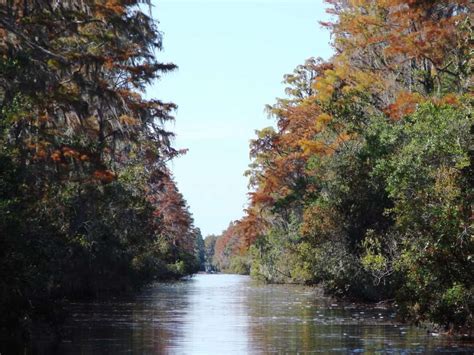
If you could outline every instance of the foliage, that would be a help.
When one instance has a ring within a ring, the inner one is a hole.
[[[180,277],[197,271],[202,260],[202,239],[165,163],[179,154],[170,144],[172,133],[164,129],[165,122],[172,119],[173,104],[142,97],[146,85],[176,67],[172,64],[159,63],[154,52],[161,49],[161,35],[154,22],[140,6],[140,1],[85,1],[14,0],[0,3],[0,314],[0,328],[13,330],[41,318],[56,322],[58,303],[65,299],[87,298],[134,289],[152,281]]]
[[[213,263],[213,259],[215,252],[215,247],[216,241],[218,237],[214,235],[208,235],[204,240],[204,252],[205,256],[204,259],[205,271],[210,272],[216,271],[216,267]]]
[[[472,287],[474,280],[472,273],[474,248],[471,204],[473,193],[471,162],[473,152],[468,150],[471,138],[470,130],[473,123],[469,106],[453,107],[449,105],[437,106],[430,103],[419,108],[406,122],[403,127],[401,148],[387,161],[380,165],[381,174],[387,174],[387,190],[394,201],[394,207],[389,212],[395,216],[395,227],[404,234],[404,246],[403,253],[396,264],[406,277],[401,291],[406,312],[423,317],[428,317],[439,323],[457,326],[466,322],[466,326],[472,327]],[[463,295],[465,301],[456,303],[450,295]]]
[[[224,234],[216,251],[217,260],[229,260],[236,255],[250,255],[252,261],[251,274],[268,282],[320,283],[332,294],[366,300],[396,299],[402,313],[414,321],[432,321],[451,330],[473,327],[473,289],[472,188],[474,184],[472,170],[472,98],[468,90],[472,77],[472,53],[469,42],[472,37],[471,6],[467,1],[350,1],[328,0],[333,22],[322,24],[331,31],[336,54],[327,61],[311,58],[285,78],[287,96],[267,108],[277,125],[259,130],[250,145],[251,166],[246,173],[250,181],[249,205],[243,218],[233,223]]]

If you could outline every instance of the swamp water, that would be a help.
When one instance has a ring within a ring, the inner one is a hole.
[[[474,354],[474,344],[432,334],[423,329],[397,323],[393,311],[382,308],[338,303],[321,295],[318,289],[300,286],[257,284],[245,276],[217,274],[200,274],[188,280],[150,287],[131,301],[114,301],[106,303],[78,303],[70,305],[71,319],[66,323],[63,342],[53,344],[44,340],[38,340],[24,353],[46,354],[273,354],[321,353],[348,354],[354,353],[379,354],[408,354],[419,353]]]

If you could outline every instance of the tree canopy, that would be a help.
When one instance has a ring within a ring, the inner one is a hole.
[[[167,162],[182,153],[172,146],[173,133],[165,129],[165,123],[173,119],[174,104],[144,97],[145,87],[177,66],[160,62],[156,56],[162,45],[162,34],[142,1],[118,0],[25,1],[9,0],[0,3],[0,208],[0,327],[14,330],[16,324],[54,317],[60,300],[90,297],[133,289],[151,281],[179,277],[199,270],[202,238],[167,166]]]

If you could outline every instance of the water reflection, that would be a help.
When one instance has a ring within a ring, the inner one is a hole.
[[[334,353],[357,353],[361,352],[376,353],[464,353],[473,354],[473,343],[460,344],[445,338],[436,337],[419,328],[398,325],[394,320],[395,315],[392,311],[382,308],[372,308],[357,306],[353,304],[337,304],[332,300],[317,295],[315,290],[304,287],[275,285],[277,286],[255,286],[249,288],[248,309],[250,320],[252,347],[254,351],[263,353],[270,352],[306,353],[311,352]]]
[[[192,279],[178,283],[159,285],[149,288],[132,302],[119,301],[106,303],[72,304],[71,309],[73,316],[66,326],[64,341],[56,345],[49,340],[39,337],[25,353],[46,354],[119,354],[123,353],[142,354],[256,354],[279,353],[356,353],[360,352],[408,354],[415,353],[474,353],[474,343],[456,341],[430,335],[418,328],[398,325],[394,320],[394,314],[388,310],[356,306],[352,304],[337,304],[332,300],[322,297],[316,289],[296,286],[271,286],[254,284],[248,277],[232,275],[198,275]]]

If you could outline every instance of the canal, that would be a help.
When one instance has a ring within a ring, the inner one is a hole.
[[[398,354],[427,353],[472,354],[474,350],[473,342],[463,342],[428,332],[423,329],[397,323],[393,311],[380,307],[371,307],[339,302],[322,296],[317,288],[287,285],[264,285],[255,283],[245,276],[217,274],[213,275],[200,274],[188,280],[150,287],[132,301],[121,301],[90,303],[79,303],[70,305],[71,318],[65,326],[63,342],[52,343],[43,339],[36,341],[30,351],[39,354],[232,354],[361,353],[391,353]]]

